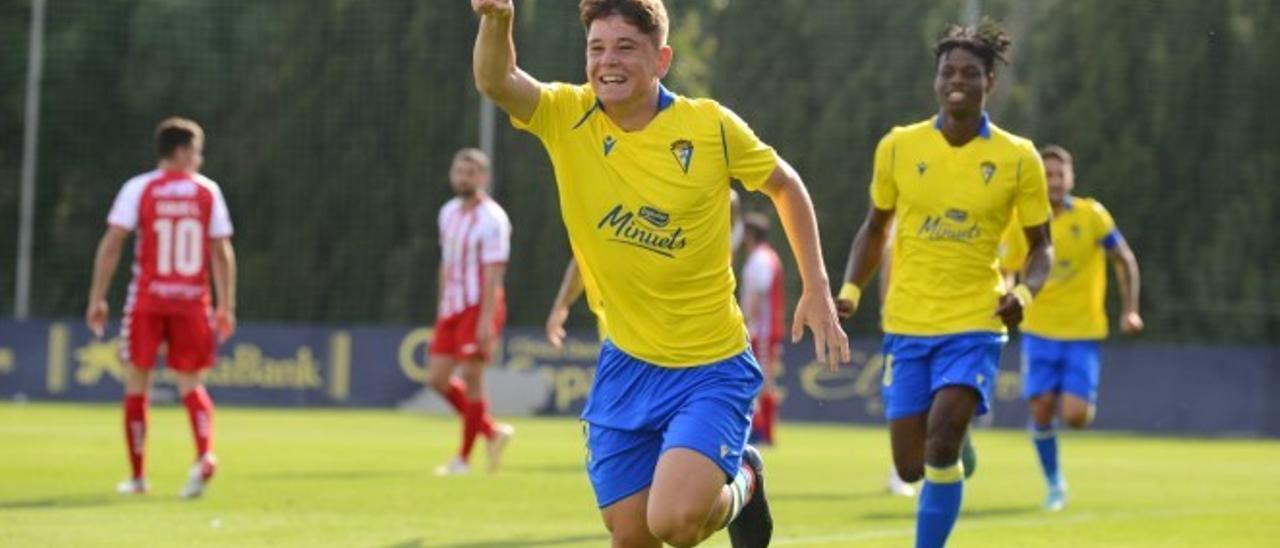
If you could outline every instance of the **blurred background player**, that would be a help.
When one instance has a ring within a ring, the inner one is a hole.
[[[1122,308],[1119,325],[1125,335],[1139,334],[1144,325],[1139,312],[1140,275],[1137,259],[1104,206],[1094,199],[1071,195],[1076,182],[1072,155],[1062,147],[1053,145],[1041,149],[1047,180],[1049,198],[1054,214],[1050,229],[1054,237],[1055,261],[1048,278],[1033,307],[1028,307],[1022,327],[1023,387],[1030,406],[1032,438],[1049,488],[1045,509],[1060,511],[1066,504],[1066,480],[1060,469],[1055,421],[1058,416],[1071,428],[1086,428],[1094,416],[1100,370],[1099,342],[1107,337],[1109,324],[1105,308],[1107,279],[1106,264],[1108,258],[1114,265]],[[1007,230],[1003,239],[1002,262],[1009,274],[1017,275],[1028,245],[1024,236],[1016,230]]]
[[[438,299],[434,337],[431,343],[428,382],[462,418],[462,438],[458,454],[446,464],[437,468],[437,475],[458,475],[468,473],[471,452],[477,437],[482,435],[487,441],[489,471],[497,471],[502,453],[515,431],[511,425],[495,423],[489,414],[482,375],[500,338],[506,315],[503,281],[510,249],[511,226],[505,211],[485,193],[490,178],[490,161],[479,149],[467,148],[455,153],[449,174],[450,184],[456,196],[442,207],[438,216],[441,256],[438,278]],[[453,376],[460,366],[461,378]]]
[[[1042,286],[1052,262],[1049,226],[1050,214],[1042,164],[1031,142],[992,125],[984,105],[995,84],[995,66],[1011,43],[1006,33],[992,22],[973,27],[952,26],[935,45],[935,90],[940,112],[929,120],[893,129],[877,146],[870,189],[872,208],[854,240],[839,301],[842,316],[853,315],[862,291],[879,265],[895,217],[892,276],[884,308],[884,398],[895,464],[902,480],[925,479],[918,506],[916,534],[917,547],[944,546],[960,510],[965,466],[959,461],[971,418],[987,412],[1006,330],[1020,323],[1023,309]],[[1016,210],[1029,243],[1025,282],[1008,292],[996,264],[998,240]]]
[[[740,292],[740,301],[755,355],[764,371],[764,383],[757,400],[756,410],[752,422],[752,443],[771,445],[775,443],[774,433],[778,414],[779,397],[777,379],[780,372],[783,331],[784,297],[783,290],[784,274],[781,260],[768,241],[770,222],[768,217],[758,212],[750,212],[744,215],[744,246],[746,257],[742,269]]]
[[[482,16],[473,57],[477,88],[510,115],[515,126],[539,136],[554,165],[563,217],[588,297],[604,307],[609,329],[583,416],[588,446],[588,471],[605,524],[615,546],[696,545],[726,526],[734,546],[766,546],[772,533],[759,454],[747,444],[750,408],[762,381],[759,368],[747,346],[747,333],[734,298],[731,262],[728,181],[737,177],[746,189],[765,191],[778,208],[798,259],[806,288],[797,308],[792,338],[798,339],[806,325],[814,331],[818,357],[832,364],[849,359],[848,346],[828,293],[812,204],[798,176],[734,114],[711,100],[692,100],[670,93],[659,83],[670,67],[673,51],[667,43],[668,13],[660,0],[584,0],[578,5],[587,36],[586,85],[543,84],[517,67],[513,31],[514,5],[510,0],[473,0],[472,7]]]
[[[204,133],[200,126],[188,119],[170,118],[160,122],[154,137],[160,161],[156,169],[128,180],[116,197],[107,219],[108,227],[97,248],[85,323],[97,338],[103,336],[110,309],[106,297],[126,239],[135,231],[133,278],[129,287],[121,331],[121,361],[126,364],[124,382],[124,431],[132,474],[116,488],[122,494],[145,494],[149,487],[145,477],[145,443],[148,424],[148,394],[159,348],[165,344],[165,364],[174,374],[180,396],[187,409],[195,443],[196,458],[180,495],[187,498],[199,497],[214,474],[217,462],[213,452],[213,402],[203,385],[204,373],[216,363],[216,343],[227,340],[235,330],[235,255],[230,239],[233,229],[228,209],[218,184],[199,173],[203,160]],[[211,310],[210,271],[217,294],[217,312]]]

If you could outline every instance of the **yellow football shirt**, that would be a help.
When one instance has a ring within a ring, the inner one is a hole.
[[[1025,227],[1046,223],[1051,216],[1043,164],[1031,141],[1007,132],[990,123],[984,114],[979,136],[962,146],[953,148],[939,130],[937,117],[908,126],[895,128],[877,145],[870,194],[875,208],[895,211],[891,280],[883,311],[883,327],[886,333],[919,336],[943,335],[977,331],[1002,333],[1006,329],[994,313],[1004,290],[997,263],[997,245],[1015,210]]]
[[[1026,311],[1022,328],[1024,332],[1043,337],[1064,340],[1088,340],[1105,338],[1108,333],[1108,320],[1105,309],[1105,297],[1107,288],[1106,251],[1117,245],[1121,237],[1111,216],[1101,204],[1093,199],[1067,196],[1063,211],[1055,216],[1051,223],[1055,253],[1055,259],[1047,282]],[[1011,226],[1006,232],[1001,245],[1002,267],[1008,271],[1020,271],[1027,252],[1027,244],[1024,232]]]
[[[747,332],[734,295],[735,281],[731,266],[730,233],[730,181],[736,179],[748,190],[761,188],[777,165],[777,156],[737,115],[712,100],[684,98],[660,88],[659,113],[643,130],[623,131],[604,113],[590,85],[544,84],[537,109],[527,124],[513,118],[513,124],[540,138],[554,166],[562,215],[592,305],[608,322],[608,337],[619,349],[637,358],[665,367],[686,367],[714,363],[743,352],[747,346]]]

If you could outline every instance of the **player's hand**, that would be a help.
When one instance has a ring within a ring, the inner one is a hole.
[[[1000,298],[994,315],[999,317],[1009,330],[1015,330],[1019,326],[1023,319],[1023,307],[1021,303],[1015,295],[1011,293],[1007,293]]]
[[[106,300],[100,300],[95,302],[91,302],[87,308],[85,315],[86,325],[96,338],[102,338],[104,335],[109,313],[109,306]]]
[[[567,319],[569,312],[568,308],[556,307],[551,312],[546,321],[545,328],[547,340],[552,346],[558,350],[562,348],[564,339],[568,336],[563,326]]]
[[[512,16],[514,10],[512,0],[471,0],[471,4],[474,11],[481,16],[493,16],[503,18],[508,18]]]
[[[834,372],[840,363],[847,363],[851,360],[848,339],[840,325],[833,300],[825,289],[820,291],[805,291],[796,306],[792,329],[792,343],[798,342],[802,339],[805,326],[813,333],[817,360],[827,364]]]
[[[482,316],[477,323],[476,332],[476,340],[478,347],[487,351],[491,348],[492,337],[493,333],[493,322],[492,318],[487,318]]]
[[[836,299],[835,303],[838,316],[841,320],[846,320],[852,317],[856,313],[857,305],[853,301],[846,299]]]
[[[218,342],[223,343],[233,336],[236,330],[237,320],[234,312],[220,307],[215,313],[215,323],[217,331]]]
[[[1143,331],[1145,326],[1141,316],[1136,312],[1127,312],[1121,315],[1120,322],[1120,328],[1123,334],[1128,335],[1136,335]]]

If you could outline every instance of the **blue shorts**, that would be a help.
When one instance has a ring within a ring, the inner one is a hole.
[[[604,508],[651,485],[659,456],[670,448],[685,448],[698,452],[715,462],[730,479],[737,473],[749,433],[754,400],[764,381],[760,367],[749,350],[721,362],[690,368],[663,368],[630,356],[606,340],[602,345],[595,377],[582,417],[587,449],[587,470],[600,508]]]
[[[935,392],[949,386],[969,386],[981,396],[976,415],[984,415],[989,409],[991,388],[996,378],[1002,345],[1006,338],[1003,334],[988,332],[975,332],[950,335],[930,336],[886,335],[883,344],[884,361],[882,393],[885,405],[886,418],[891,421],[925,413],[930,409]]]
[[[1099,348],[1098,342],[1093,340],[1055,340],[1024,333],[1021,339],[1023,383],[1023,396],[1028,399],[1047,393],[1068,393],[1086,400],[1091,404],[1096,403],[1100,371]]]

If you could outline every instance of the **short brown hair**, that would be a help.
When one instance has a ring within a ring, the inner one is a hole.
[[[480,149],[470,147],[458,150],[453,157],[454,162],[465,160],[474,163],[480,167],[487,173],[490,168],[490,161],[488,155]]]
[[[1073,156],[1063,147],[1055,144],[1043,147],[1040,151],[1040,155],[1045,159],[1054,158],[1066,164],[1073,164]]]
[[[619,14],[626,22],[652,38],[657,46],[665,44],[668,35],[669,21],[666,9],[662,0],[581,0],[579,5],[580,15],[584,28],[588,30],[595,20]]]
[[[204,141],[204,133],[201,127],[195,122],[189,119],[178,117],[169,117],[160,122],[155,131],[155,140],[157,153],[162,158],[169,158],[180,147],[202,146]]]

